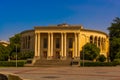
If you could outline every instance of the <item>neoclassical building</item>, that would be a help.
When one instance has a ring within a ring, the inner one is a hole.
[[[80,51],[81,51],[83,46],[87,43],[93,43],[97,45],[100,49],[100,54],[102,54],[108,57],[109,49],[109,38],[107,34],[101,31],[85,29],[80,25],[76,25],[60,24],[61,25],[51,26],[35,26],[33,30],[28,30],[21,32],[21,50],[22,52],[27,51],[34,51],[34,59],[41,59],[52,60],[57,59],[64,60],[73,58],[74,59],[79,59],[80,57]]]

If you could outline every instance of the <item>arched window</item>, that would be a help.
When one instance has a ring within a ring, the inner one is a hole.
[[[90,36],[90,43],[93,43],[93,36]]]
[[[98,39],[98,46],[100,49],[100,36]]]
[[[103,38],[101,38],[101,49],[103,52],[103,47],[104,43],[103,42]]]
[[[94,44],[97,45],[97,37],[95,36],[94,40]]]

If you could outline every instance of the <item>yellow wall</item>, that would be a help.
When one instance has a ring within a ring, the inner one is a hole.
[[[93,38],[97,37],[97,39],[100,38],[100,40],[106,41],[104,43],[104,45],[101,43],[100,44],[99,48],[100,46],[100,54],[103,54],[107,57],[109,54],[109,39],[107,34],[103,32],[94,30],[83,29],[82,26],[69,26],[71,27],[67,26],[58,26],[60,27],[56,26],[50,26],[48,27],[35,27],[35,29],[33,30],[24,31],[20,34],[22,35],[21,38],[27,36],[31,36],[31,42],[30,49],[25,49],[21,47],[22,52],[23,51],[33,49],[31,50],[35,50],[35,36],[36,32],[37,34],[44,33],[48,33],[46,34],[51,33],[55,33],[53,34],[58,33],[66,33],[70,36],[67,37],[74,36],[75,33],[79,34],[78,38],[79,36],[79,42],[76,42],[80,44],[79,46],[81,47],[79,47],[81,52],[82,48],[85,44],[90,42],[90,36],[93,36]],[[104,50],[103,47],[104,46],[105,46]],[[73,33],[72,34],[72,35],[69,34]]]

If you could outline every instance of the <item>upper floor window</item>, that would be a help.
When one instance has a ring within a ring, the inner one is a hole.
[[[47,48],[48,46],[48,40],[49,39],[45,38],[43,40],[43,48]]]
[[[73,38],[69,38],[69,42],[68,40],[69,44],[69,48],[73,48]]]
[[[56,38],[56,48],[60,48],[60,38]]]

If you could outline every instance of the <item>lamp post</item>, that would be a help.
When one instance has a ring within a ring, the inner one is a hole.
[[[84,66],[84,46],[83,48],[83,68]],[[85,42],[86,44],[86,40],[87,36],[84,34],[82,34],[85,38]]]
[[[16,45],[16,68],[17,66],[17,43]]]
[[[83,68],[84,66],[84,46],[83,48]]]

